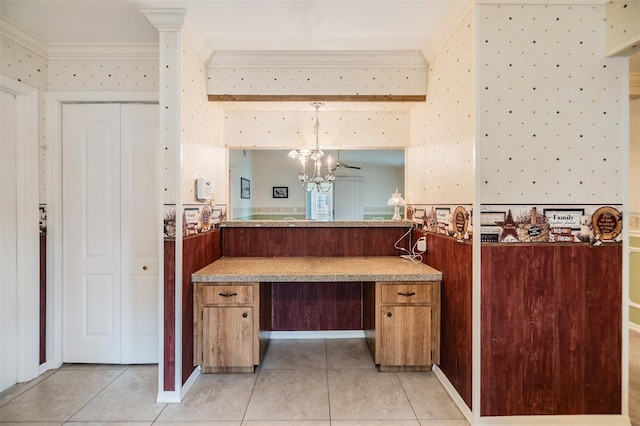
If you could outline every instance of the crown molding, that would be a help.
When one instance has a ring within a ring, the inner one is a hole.
[[[160,31],[165,31],[169,32],[174,31],[181,31],[185,21],[186,13],[186,9],[142,9],[140,12],[146,16],[150,23],[156,27]]]
[[[214,50],[211,45],[193,23],[187,14],[184,21],[183,32],[184,36],[192,46],[204,65],[207,61],[211,56]]]
[[[24,47],[43,57],[47,58],[49,53],[48,44],[43,40],[23,27],[1,16],[0,17],[0,35],[8,38],[18,43]]]
[[[462,21],[474,8],[474,4],[473,0],[457,0],[449,12],[438,26],[423,48],[421,50],[422,54],[427,62],[431,62],[435,56],[450,37]]]
[[[346,68],[361,68],[365,67],[382,68],[425,68],[426,64],[420,51],[320,51],[316,52],[304,51],[214,51],[207,64],[209,68],[327,68],[331,67]]]
[[[63,44],[54,43],[49,45],[49,52],[48,59],[53,60],[98,60],[102,59],[115,60],[157,60],[159,57],[159,51],[158,44],[151,43],[146,44]]]
[[[14,41],[24,47],[49,60],[95,60],[99,59],[120,60],[157,60],[159,56],[158,49],[158,44],[86,44],[47,43],[33,33],[5,18],[0,16],[0,34]]]

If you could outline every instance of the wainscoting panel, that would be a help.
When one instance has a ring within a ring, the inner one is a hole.
[[[482,416],[529,415],[615,414],[621,413],[621,326],[622,250],[620,244],[612,243],[597,247],[586,245],[530,245],[486,244],[481,247],[482,285],[481,386]]]

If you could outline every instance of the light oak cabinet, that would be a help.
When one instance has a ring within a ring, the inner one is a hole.
[[[440,338],[440,282],[379,282],[365,284],[364,292],[365,306],[364,315],[365,335],[376,364],[380,366],[380,371],[430,371],[433,364],[439,363]]]
[[[259,283],[202,283],[194,286],[194,342],[195,346],[194,357],[194,364],[200,365],[203,373],[254,372],[254,366],[259,364],[260,356],[259,327]]]

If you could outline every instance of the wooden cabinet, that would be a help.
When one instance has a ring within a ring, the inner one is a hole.
[[[279,285],[268,282],[220,283],[198,282],[194,284],[194,364],[200,365],[203,373],[219,373],[252,372],[259,363],[266,346],[271,328],[271,299],[272,285]],[[374,359],[381,371],[430,371],[433,364],[439,363],[440,340],[440,281],[392,281],[388,282],[363,282],[363,328]]]
[[[371,303],[365,303],[365,333],[376,364],[379,364],[381,371],[429,371],[433,365],[439,363],[440,323],[440,282],[378,282],[365,285],[363,298]]]
[[[254,366],[259,364],[260,355],[259,332],[259,283],[201,283],[194,286],[194,341],[195,345],[194,358],[194,363],[200,365],[203,373],[253,372]]]

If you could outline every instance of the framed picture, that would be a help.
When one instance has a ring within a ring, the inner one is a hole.
[[[288,198],[288,187],[273,187],[273,192],[272,197],[275,198]]]
[[[553,228],[569,228],[574,231],[579,231],[581,228],[581,220],[585,213],[584,209],[552,208],[548,209],[542,209],[547,222]]]
[[[241,178],[241,184],[240,188],[241,194],[241,198],[245,199],[249,199],[250,197],[250,180],[243,178]]]

